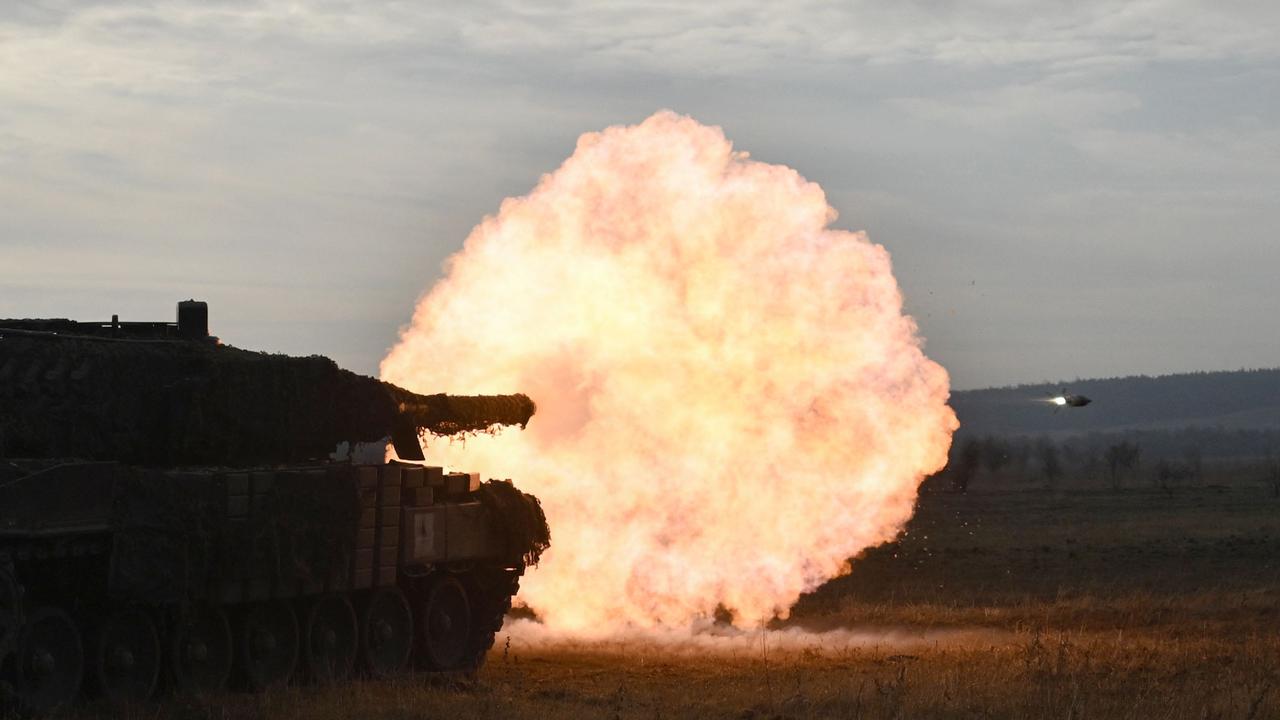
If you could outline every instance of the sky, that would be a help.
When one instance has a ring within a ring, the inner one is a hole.
[[[170,319],[177,299],[208,300],[213,332],[238,347],[327,356],[370,375],[471,228],[567,159],[581,133],[641,120],[664,107],[717,126],[755,159],[790,166],[823,187],[843,229],[862,230],[887,249],[929,355],[949,369],[955,389],[1091,377],[1280,366],[1280,241],[1280,3],[1183,0],[1040,2],[508,2],[117,2],[17,2],[0,4],[0,317]]]

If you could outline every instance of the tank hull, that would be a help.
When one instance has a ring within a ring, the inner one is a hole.
[[[151,627],[159,647],[172,649],[189,620],[198,615],[224,616],[233,631],[226,677],[246,687],[259,688],[301,677],[325,677],[315,657],[323,652],[307,645],[308,632],[338,635],[332,626],[349,607],[354,625],[336,628],[349,638],[350,652],[339,652],[338,666],[385,676],[411,666],[440,671],[469,671],[477,668],[497,632],[529,558],[549,541],[537,501],[504,482],[481,483],[475,474],[445,473],[440,468],[399,462],[364,466],[345,463],[242,469],[211,468],[153,469],[106,462],[40,460],[7,462],[10,478],[0,483],[0,573],[13,582],[27,615],[55,610],[71,619],[85,647],[93,648],[104,620],[128,609],[130,625]],[[246,634],[287,625],[289,616],[298,629],[293,641],[295,658],[269,673],[245,654],[255,641]],[[366,649],[387,626],[398,626],[409,652],[387,663]],[[401,597],[409,615],[378,617],[374,598]],[[443,618],[450,623],[465,619],[466,631],[433,639],[430,628]],[[9,657],[0,666],[22,666],[24,648],[18,642],[0,646]],[[457,588],[448,607],[433,607],[433,593],[444,583]],[[88,651],[80,673],[86,680],[94,676],[97,655]],[[14,703],[24,704],[22,678],[10,678]],[[63,697],[31,709],[44,712],[75,698]],[[162,670],[182,674],[180,658],[169,658]],[[367,617],[372,606],[375,618],[363,623],[356,618],[357,608]]]

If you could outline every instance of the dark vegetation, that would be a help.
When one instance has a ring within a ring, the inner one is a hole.
[[[925,481],[925,491],[953,490],[962,493],[977,485],[987,485],[994,489],[1113,489],[1148,487],[1163,490],[1217,483],[1249,484],[1271,488],[1280,497],[1280,482],[1276,478],[1280,460],[1280,429],[1235,429],[1194,427],[1171,430],[1144,430],[1120,432],[1094,432],[1077,435],[956,435],[946,469]]]

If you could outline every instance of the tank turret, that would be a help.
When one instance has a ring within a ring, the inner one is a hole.
[[[372,442],[391,436],[402,459],[418,459],[417,434],[445,435],[484,430],[497,426],[525,426],[536,409],[525,395],[475,396],[422,395],[342,369],[322,356],[298,357],[249,351],[227,346],[208,336],[205,303],[187,300],[179,304],[177,323],[78,322],[67,320],[0,320],[0,457],[72,457],[149,465],[210,464],[238,466],[324,459],[340,443]]]

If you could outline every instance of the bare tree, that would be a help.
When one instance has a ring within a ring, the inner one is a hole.
[[[1082,472],[1085,478],[1091,482],[1098,479],[1101,473],[1102,465],[1102,461],[1100,456],[1096,450],[1091,448],[1087,452],[1084,460],[1082,464]]]
[[[1188,477],[1192,479],[1198,485],[1203,483],[1203,462],[1202,451],[1199,445],[1191,445],[1184,449],[1183,458],[1188,471]]]
[[[1111,487],[1118,490],[1120,483],[1120,470],[1123,468],[1125,453],[1124,443],[1110,445],[1104,455],[1108,470]]]
[[[1009,444],[1005,439],[989,435],[983,438],[981,447],[982,463],[992,476],[996,476],[1010,462]]]
[[[1173,462],[1163,459],[1156,464],[1153,474],[1154,483],[1167,494],[1172,494],[1173,486],[1193,476],[1193,470],[1189,464]]]
[[[1280,498],[1280,463],[1275,454],[1269,451],[1264,461],[1264,480],[1271,489],[1273,497]]]
[[[1042,437],[1037,443],[1037,453],[1045,480],[1046,486],[1050,488],[1055,487],[1057,480],[1062,475],[1062,465],[1058,446],[1047,437]]]
[[[981,455],[981,445],[979,441],[971,438],[965,441],[960,448],[951,470],[951,477],[953,489],[960,493],[967,493],[970,484],[979,467]]]
[[[1022,440],[1011,443],[1009,449],[1010,464],[1012,473],[1020,480],[1026,480],[1028,473],[1028,467],[1030,456],[1030,447],[1028,443]]]
[[[1136,443],[1125,441],[1107,447],[1104,456],[1107,466],[1112,489],[1119,489],[1122,474],[1129,473],[1136,473],[1140,463],[1141,447]]]

